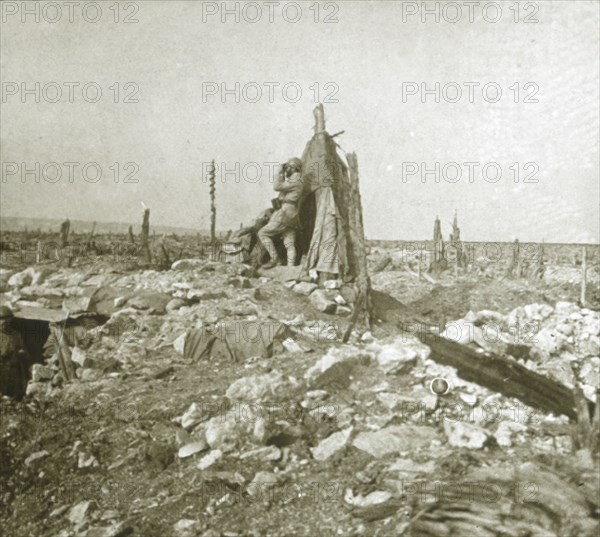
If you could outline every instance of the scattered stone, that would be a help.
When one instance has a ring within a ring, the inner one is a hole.
[[[229,452],[233,450],[239,442],[239,438],[244,434],[248,432],[249,425],[255,424],[248,419],[242,419],[244,416],[233,415],[229,413],[224,416],[216,416],[212,418],[206,423],[205,434],[206,441],[212,449],[218,449],[223,452]]]
[[[196,259],[190,258],[192,259],[181,259],[174,262],[171,267],[172,270],[188,270],[203,267],[206,263],[206,261],[200,259]]]
[[[219,449],[215,449],[206,455],[198,462],[197,467],[198,469],[203,470],[207,469],[219,460],[223,456],[223,452]]]
[[[226,391],[226,396],[231,400],[255,402],[262,401],[281,401],[289,398],[298,387],[298,383],[294,383],[284,377],[281,372],[276,370],[264,375],[253,375],[248,377],[244,377],[233,382]]]
[[[242,460],[249,459],[265,461],[276,461],[281,459],[281,449],[276,446],[273,445],[269,446],[259,447],[245,452],[241,454],[239,458]]]
[[[171,300],[170,295],[152,292],[141,292],[128,300],[128,305],[136,309],[143,310],[149,310],[150,313],[163,315],[166,311],[166,306]]]
[[[95,456],[86,453],[82,451],[79,451],[78,456],[78,468],[98,467],[99,463]]]
[[[202,290],[192,289],[187,292],[187,298],[190,302],[194,303],[207,300],[215,300],[223,298],[226,298],[227,294],[223,291],[208,291]]]
[[[248,289],[252,288],[252,284],[248,278],[243,276],[235,276],[227,280],[227,284],[239,289]]]
[[[347,445],[354,427],[349,427],[343,431],[339,431],[322,440],[315,448],[311,448],[311,452],[315,460],[322,461],[326,460],[342,449]]]
[[[286,338],[282,343],[283,347],[289,352],[294,353],[308,352],[312,349],[303,347],[299,342],[292,338]]]
[[[203,438],[202,440],[190,443],[183,446],[179,449],[178,454],[179,458],[186,458],[191,456],[197,453],[207,450],[209,447],[206,441]]]
[[[183,333],[179,336],[173,341],[173,347],[175,351],[179,354],[183,356],[184,354],[185,344],[187,336],[187,332]]]
[[[449,444],[454,447],[462,447],[470,449],[481,449],[485,443],[488,437],[487,431],[474,424],[459,421],[453,422],[448,420],[444,420],[444,430],[448,439]]]
[[[49,456],[49,452],[45,450],[35,452],[28,456],[25,460],[25,465],[28,466],[35,461],[46,457]]]
[[[55,372],[50,367],[39,364],[34,364],[31,369],[31,377],[33,382],[39,382],[44,381],[51,380]]]
[[[343,283],[339,280],[326,280],[322,286],[326,289],[340,289]]]
[[[386,502],[392,498],[392,494],[388,491],[377,490],[372,492],[365,497],[361,495],[355,496],[351,490],[347,490],[344,498],[345,502],[356,507],[369,507]]]
[[[347,305],[347,303],[343,296],[339,294],[335,296],[334,301],[339,305]]]
[[[73,524],[77,526],[81,525],[85,521],[88,511],[91,506],[91,501],[82,501],[73,506],[69,511],[67,515],[68,520]]]
[[[352,314],[352,310],[351,308],[344,305],[337,304],[336,306],[335,313],[336,315],[344,317],[350,316]]]
[[[408,425],[395,425],[386,427],[374,432],[361,432],[354,440],[352,445],[357,448],[368,453],[376,458],[380,458],[388,454],[414,450],[424,447],[428,447],[434,440],[438,440],[439,437],[434,428]]]
[[[114,297],[113,304],[115,308],[120,308],[124,306],[127,301],[127,297],[123,296],[120,296],[115,298]]]
[[[313,306],[319,311],[323,313],[335,313],[337,305],[336,303],[328,298],[324,291],[320,289],[316,289],[310,296],[310,300]]]
[[[508,447],[512,446],[512,437],[513,433],[525,432],[527,430],[527,426],[521,423],[514,421],[510,421],[506,420],[499,423],[497,428],[493,435],[497,442],[499,446],[504,447]]]
[[[86,362],[89,362],[85,351],[79,347],[73,347],[71,350],[71,360],[77,364],[81,367],[86,367],[91,364],[94,360],[89,359],[90,364],[86,365]]]
[[[251,496],[255,496],[264,497],[265,490],[278,484],[279,480],[278,476],[271,472],[263,471],[258,471],[255,475],[251,483],[247,486],[247,491]]]
[[[293,286],[292,290],[296,293],[301,294],[307,296],[311,294],[314,290],[318,288],[317,284],[309,282],[299,282]]]
[[[367,365],[372,361],[373,354],[357,348],[348,346],[337,348],[333,347],[323,356],[305,373],[305,377],[312,388],[323,388],[330,385],[341,387],[349,386],[350,380],[350,375],[353,369],[360,365]]]
[[[167,304],[165,308],[167,312],[170,312],[175,311],[186,305],[186,301],[181,298],[172,298]]]
[[[199,529],[199,521],[192,519],[181,519],[173,526],[175,533],[175,537],[196,537],[197,533]]]
[[[379,366],[386,374],[397,374],[406,373],[412,369],[417,363],[417,352],[408,346],[386,345],[379,352],[376,357]]]
[[[188,409],[180,418],[180,423],[183,429],[189,431],[197,425],[208,418],[208,416],[203,410],[201,406],[196,403],[192,403]]]

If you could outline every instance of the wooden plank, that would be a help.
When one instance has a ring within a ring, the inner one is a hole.
[[[493,391],[498,392],[508,397],[515,397],[526,404],[538,409],[558,415],[565,415],[574,421],[578,420],[577,404],[573,391],[560,383],[528,369],[513,359],[487,353],[480,353],[466,346],[434,334],[422,332],[417,332],[417,337],[425,344],[431,348],[431,358],[441,364],[455,367],[459,376],[465,380],[476,383]]]

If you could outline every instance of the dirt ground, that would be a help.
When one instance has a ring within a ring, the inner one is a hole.
[[[193,273],[195,288],[224,291],[224,296],[193,306],[185,313],[141,314],[142,329],[115,339],[101,337],[85,352],[97,362],[85,378],[29,395],[21,402],[1,398],[1,466],[0,517],[3,535],[63,537],[183,536],[238,537],[435,535],[435,530],[415,526],[415,518],[437,503],[406,493],[408,483],[453,483],[462,479],[471,471],[530,463],[558,474],[566,487],[577,487],[585,496],[583,512],[549,503],[544,516],[527,514],[538,526],[514,529],[514,536],[591,535],[597,530],[597,459],[572,445],[567,419],[544,414],[512,432],[519,437],[508,446],[493,437],[496,424],[478,423],[488,439],[480,446],[452,445],[445,422],[434,419],[434,409],[473,396],[479,401],[498,401],[507,407],[516,404],[478,386],[458,382],[447,395],[433,395],[428,388],[437,366],[421,357],[404,372],[391,374],[357,357],[339,363],[352,365],[312,385],[307,373],[332,346],[343,347],[339,342],[315,342],[308,352],[294,352],[278,346],[272,357],[248,356],[236,361],[218,353],[209,359],[193,360],[176,351],[170,342],[202,317],[292,320],[301,314],[304,320],[331,321],[341,336],[349,317],[318,312],[308,298],[267,275],[249,278],[250,288],[240,290],[226,283],[231,273],[191,271],[176,279],[183,283]],[[419,280],[399,267],[372,274],[372,287],[400,301],[402,316],[436,325],[464,317],[469,311],[491,310],[504,314],[524,305],[579,301],[578,284],[550,285],[542,281],[505,279],[491,274],[442,274],[435,283]],[[342,442],[326,460],[317,460],[313,450],[335,432],[352,437],[391,426],[405,427],[397,452],[376,457],[350,442]],[[266,434],[227,393],[234,382],[249,378],[247,404],[274,410],[276,418],[261,421]],[[207,418],[215,420],[218,438],[190,456],[181,458],[181,447],[202,442]],[[433,406],[417,417],[404,415],[404,407],[388,403],[393,396],[429,404]],[[186,432],[178,421],[194,402],[204,410],[200,425]],[[270,398],[258,389],[262,377],[275,374],[283,390]],[[355,333],[343,352],[360,354],[372,340]],[[525,518],[513,508],[528,506],[513,497],[509,504],[492,504],[497,514],[509,505],[516,520]],[[375,343],[388,341],[390,329],[373,327]],[[513,480],[499,485],[508,497],[523,484]],[[439,535],[462,536],[460,530],[445,522]],[[591,287],[589,310],[598,310],[598,290]],[[501,535],[483,524],[480,535]],[[387,501],[376,502],[370,493],[382,494]],[[536,489],[522,489],[521,497],[544,488]]]

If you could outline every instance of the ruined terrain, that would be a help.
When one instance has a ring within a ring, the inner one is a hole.
[[[594,433],[582,438],[582,424],[538,409],[459,377],[454,368],[438,364],[415,330],[416,323],[473,349],[508,357],[583,396],[593,422],[600,371],[600,336],[597,256],[589,261],[587,304],[580,305],[579,269],[551,255],[542,278],[506,277],[506,258],[493,261],[476,256],[465,270],[420,275],[418,255],[393,245],[373,243],[369,253],[374,318],[370,330],[360,321],[342,344],[356,298],[352,287],[333,280],[319,286],[300,275],[299,267],[257,271],[247,265],[196,258],[181,248],[171,268],[147,267],[107,255],[37,264],[19,260],[5,263],[1,273],[2,301],[14,310],[40,308],[70,315],[82,330],[64,335],[75,373],[74,380],[64,380],[54,344],[46,342],[45,358],[37,357],[23,402],[2,397],[0,521],[3,535],[63,537],[188,536],[220,537],[349,536],[592,536],[598,532],[599,467]],[[26,337],[32,338],[48,328],[40,321]]]

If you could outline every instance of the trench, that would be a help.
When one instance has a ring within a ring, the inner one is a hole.
[[[12,328],[21,336],[26,356],[20,355],[12,367],[6,366],[6,371],[2,371],[7,377],[1,385],[2,395],[7,395],[19,401],[24,398],[28,384],[32,376],[32,365],[37,364],[46,364],[47,360],[54,354],[55,346],[52,340],[50,329],[50,322],[46,320],[14,317],[12,321]],[[109,318],[101,315],[90,315],[76,319],[70,318],[66,320],[64,335],[66,343],[70,346],[81,345],[85,346],[90,337],[89,330],[95,327],[103,325]]]

